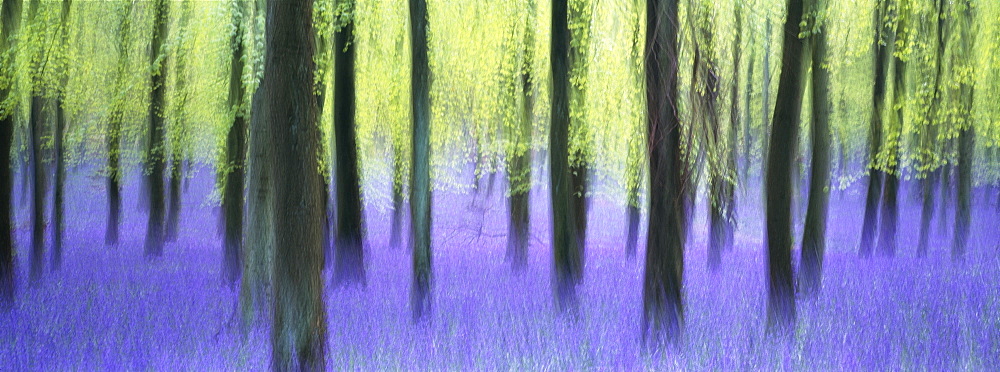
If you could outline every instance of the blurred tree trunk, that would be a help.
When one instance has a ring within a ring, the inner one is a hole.
[[[811,176],[809,187],[808,203],[803,233],[800,266],[800,275],[803,293],[808,297],[815,297],[821,289],[823,263],[825,248],[830,179],[830,135],[829,122],[830,110],[829,87],[829,68],[825,66],[827,58],[827,29],[824,21],[817,21],[822,23],[813,27],[814,32],[811,36],[812,45],[812,81],[811,88],[812,108],[811,143],[812,147]],[[815,0],[812,11],[823,14],[828,4],[822,0]]]
[[[722,198],[725,209],[723,214],[724,240],[723,246],[724,250],[732,250],[734,243],[734,233],[737,221],[736,211],[737,205],[735,199],[736,182],[739,178],[737,166],[739,157],[738,146],[738,133],[740,122],[739,84],[740,76],[740,66],[742,55],[743,4],[738,2],[735,6],[735,36],[733,42],[733,78],[730,99],[731,103],[730,122],[726,147],[728,152],[725,161],[725,168],[727,175],[723,183]]]
[[[675,344],[681,341],[684,319],[682,293],[685,210],[683,196],[686,179],[682,177],[681,130],[677,109],[678,63],[678,31],[677,0],[648,0],[646,4],[646,28],[645,67],[647,114],[646,136],[648,141],[650,200],[643,298],[644,311],[642,321],[643,343],[651,342],[655,344],[664,341]]]
[[[944,9],[945,0],[936,0],[936,16],[937,22],[936,35],[937,47],[935,55],[935,71],[933,81],[933,94],[930,107],[926,113],[927,129],[922,132],[921,144],[923,150],[921,160],[923,166],[929,169],[934,166],[921,180],[922,188],[922,205],[918,247],[917,252],[917,257],[925,257],[927,253],[931,221],[933,217],[935,207],[934,196],[936,184],[942,173],[937,167],[934,149],[937,136],[937,123],[942,98],[941,81],[943,66],[942,59],[947,47],[946,40],[946,18],[944,14]]]
[[[588,194],[590,190],[590,155],[589,125],[586,121],[587,115],[587,83],[590,61],[591,28],[594,4],[588,0],[567,0],[568,67],[570,79],[568,85],[569,122],[567,131],[567,153],[570,158],[568,162],[573,206],[569,211],[575,227],[576,245],[580,262],[578,275],[582,278],[586,246],[586,234],[588,222],[588,214],[591,198]]]
[[[902,145],[905,97],[906,91],[906,62],[901,55],[904,51],[897,51],[895,40],[899,39],[903,43],[907,43],[907,18],[906,13],[910,9],[904,0],[896,0],[894,13],[899,12],[896,18],[896,29],[893,37],[888,38],[894,42],[887,46],[893,53],[895,67],[893,73],[894,86],[892,108],[895,117],[886,141],[889,160],[885,174],[885,183],[882,197],[881,224],[879,228],[879,235],[878,250],[883,256],[892,257],[896,254],[897,243],[896,235],[898,220],[898,202],[900,149]]]
[[[869,135],[870,158],[868,166],[868,174],[869,180],[866,199],[864,216],[859,247],[859,256],[864,257],[871,257],[877,227],[879,208],[879,203],[883,188],[884,172],[879,169],[878,156],[882,148],[883,127],[882,116],[886,92],[886,85],[892,48],[895,38],[889,23],[887,13],[889,0],[878,0],[878,9],[874,13],[874,35],[873,48],[875,55],[873,93],[873,106],[871,117]]]
[[[176,241],[178,233],[181,209],[181,185],[183,174],[183,169],[186,128],[185,106],[188,100],[186,72],[188,47],[187,48],[188,26],[192,5],[190,0],[184,0],[181,4],[181,17],[179,21],[176,51],[174,55],[175,61],[175,100],[173,110],[173,120],[168,137],[171,153],[171,158],[168,177],[169,199],[167,210],[165,233],[165,241],[170,242]],[[242,197],[242,186],[239,193]]]
[[[234,30],[230,40],[231,56],[228,99],[228,105],[233,115],[226,142],[226,164],[224,168],[225,186],[222,203],[224,223],[224,246],[222,272],[224,282],[231,287],[236,285],[237,281],[242,273],[244,200],[245,160],[247,153],[247,114],[245,106],[245,88],[243,82],[245,52],[243,20],[243,8],[239,5],[233,12],[232,19]]]
[[[148,177],[149,213],[144,250],[146,257],[158,257],[163,255],[164,233],[164,161],[164,107],[165,83],[168,70],[165,61],[166,53],[163,44],[166,39],[169,22],[169,3],[165,0],[156,0],[153,6],[154,10],[153,20],[154,32],[151,44],[150,64],[151,68],[151,81],[152,89],[149,108],[149,134],[146,152],[146,161],[149,172]]]
[[[767,326],[770,331],[791,332],[794,328],[796,315],[795,294],[791,261],[792,231],[791,208],[791,190],[793,179],[790,171],[796,152],[803,87],[802,80],[803,41],[798,38],[803,12],[803,0],[788,0],[786,17],[783,29],[782,63],[771,135],[766,178],[766,235],[768,258],[768,285]]]
[[[713,31],[714,27],[712,11],[708,4],[689,2],[693,16],[691,23],[698,33],[695,39],[695,80],[700,81],[693,84],[691,89],[697,91],[697,98],[700,102],[699,110],[696,115],[701,119],[703,140],[699,150],[700,154],[708,158],[708,193],[709,237],[707,257],[707,265],[710,271],[715,272],[721,264],[721,254],[726,243],[726,232],[728,228],[726,218],[728,207],[724,195],[729,181],[726,180],[728,150],[722,140],[723,129],[717,109],[720,90],[720,80],[718,75]],[[690,190],[693,199],[697,188],[696,186]],[[693,170],[693,174],[699,174],[700,165]]]
[[[519,126],[513,135],[516,139],[516,149],[509,155],[508,176],[510,192],[509,201],[509,217],[507,251],[506,257],[516,272],[522,270],[527,266],[528,254],[527,249],[530,236],[530,213],[529,202],[532,185],[531,168],[532,161],[531,157],[534,101],[534,80],[532,73],[534,62],[533,56],[535,49],[535,14],[536,4],[534,0],[528,0],[525,6],[527,14],[525,21],[525,36],[519,54],[520,71],[515,78],[519,84],[517,91],[521,94],[518,98]]]
[[[402,146],[393,146],[393,171],[392,196],[393,210],[390,224],[390,247],[393,249],[399,249],[402,244],[402,226],[404,214],[404,184],[402,180],[404,176],[403,171],[405,155]]]
[[[317,104],[313,92],[315,75],[312,15],[313,5],[311,0],[270,1],[267,6],[265,61],[262,81],[253,99],[251,119],[254,126],[271,126],[270,137],[258,139],[273,149],[274,193],[273,226],[275,250],[273,267],[274,283],[273,321],[271,336],[272,357],[271,369],[278,371],[294,370],[317,371],[325,369],[326,318],[322,299],[323,283],[321,278],[324,228],[323,181],[319,168],[321,151]]]
[[[10,303],[13,299],[15,290],[13,244],[13,226],[12,219],[13,215],[12,200],[12,150],[14,127],[14,112],[15,105],[7,103],[12,91],[15,72],[10,66],[15,66],[15,55],[11,54],[8,60],[9,66],[0,67],[0,77],[9,83],[0,86],[0,118],[0,207],[0,303],[5,302]],[[12,36],[20,29],[22,0],[3,0],[0,12],[0,55],[6,55],[16,48],[16,38]]]
[[[105,244],[110,246],[118,244],[119,236],[121,209],[121,171],[120,167],[121,143],[122,108],[124,97],[121,91],[124,90],[129,59],[129,47],[128,43],[131,26],[131,14],[135,2],[126,2],[125,9],[118,30],[118,58],[115,87],[118,92],[113,100],[108,119],[108,128],[106,132],[106,139],[108,151],[107,176],[107,187],[109,207],[105,238]]]
[[[637,255],[637,249],[641,216],[640,191],[641,179],[644,175],[643,170],[645,155],[643,145],[639,142],[645,139],[644,133],[642,136],[637,136],[629,141],[628,153],[626,163],[627,180],[626,193],[626,220],[627,224],[626,237],[626,254],[630,257]]]
[[[68,71],[64,64],[59,72],[60,76],[60,81],[55,101],[56,119],[54,124],[53,143],[53,156],[55,163],[55,173],[52,218],[53,227],[52,232],[53,236],[52,263],[52,270],[61,269],[62,253],[64,192],[65,165],[63,139],[66,126],[66,116],[63,101],[65,97],[65,88],[68,82]],[[61,6],[59,34],[60,38],[59,44],[65,55],[65,50],[68,46],[68,27],[69,13],[72,0],[63,0]],[[65,58],[63,55],[58,58]]]
[[[955,200],[953,193],[952,195],[953,177],[956,175],[951,160],[947,160],[940,170],[940,184],[938,188],[940,192],[938,223],[939,235],[946,235],[949,220],[948,215],[949,208]],[[954,151],[955,143],[954,139],[945,140],[943,153],[950,154]]]
[[[354,14],[340,16],[345,18],[335,33],[334,49],[336,53],[334,91],[334,128],[336,144],[336,200],[337,218],[335,262],[333,281],[335,286],[354,284],[365,285],[366,281],[363,244],[364,240],[361,198],[360,192],[355,124],[355,107],[356,103],[355,82],[355,67]]]
[[[409,9],[411,48],[411,93],[412,141],[412,164],[410,201],[411,219],[411,239],[413,259],[413,278],[410,302],[413,321],[417,322],[430,319],[433,301],[432,296],[431,227],[432,221],[431,204],[432,200],[430,170],[430,72],[428,54],[427,9],[425,0],[409,0]]]
[[[32,180],[32,249],[30,257],[30,279],[34,281],[40,278],[44,268],[45,196],[46,191],[45,180],[45,170],[43,164],[42,138],[45,124],[43,116],[45,101],[42,95],[42,76],[44,72],[42,46],[29,46],[29,62],[34,73],[30,75],[31,83],[29,87],[30,94],[29,129],[29,146]],[[36,31],[45,26],[36,20],[40,0],[33,0],[29,3],[28,14],[28,24],[30,28]]]
[[[959,117],[960,125],[958,139],[957,194],[955,221],[952,250],[952,259],[964,260],[971,222],[972,172],[975,147],[975,128],[973,124],[975,84],[975,80],[967,76],[961,78],[959,86],[960,100]],[[964,66],[970,66],[975,59],[975,34],[973,30],[974,14],[974,8],[971,0],[963,0],[958,3],[960,12],[961,52],[963,56]]]
[[[574,310],[577,304],[576,285],[581,281],[583,260],[578,232],[577,207],[576,198],[572,172],[569,162],[570,92],[570,35],[568,23],[568,0],[555,0],[552,5],[551,36],[550,54],[552,85],[551,108],[551,125],[549,143],[553,235],[552,240],[554,256],[553,282],[555,287],[556,302],[560,311]]]

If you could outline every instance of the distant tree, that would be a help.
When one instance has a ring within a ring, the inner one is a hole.
[[[590,50],[594,1],[586,0],[568,0],[567,22],[568,34],[568,63],[570,76],[568,92],[569,122],[567,131],[568,141],[567,151],[573,207],[568,211],[576,226],[575,235],[580,263],[579,268],[579,275],[582,279],[583,263],[585,256],[588,212],[591,199],[589,195],[591,170],[590,129],[586,119],[587,115],[587,79],[590,67]]]
[[[895,35],[892,31],[888,13],[890,0],[878,0],[877,9],[874,13],[874,23],[875,29],[873,47],[875,54],[873,93],[873,106],[869,130],[869,143],[870,163],[868,167],[868,185],[859,251],[860,257],[868,257],[872,254],[878,220],[879,204],[883,188],[884,172],[879,169],[877,158],[882,149],[883,133],[883,123],[882,116],[885,100],[891,50],[895,42]]]
[[[430,74],[428,54],[427,9],[425,0],[409,0],[410,33],[411,41],[411,94],[412,142],[412,163],[410,204],[411,216],[411,239],[413,259],[413,280],[411,290],[411,309],[414,322],[430,319],[432,302],[431,219],[430,138]]]
[[[262,81],[253,98],[251,118],[253,127],[270,126],[269,137],[257,139],[273,149],[272,165],[274,192],[273,202],[274,262],[272,268],[274,283],[273,321],[271,339],[272,354],[271,369],[277,371],[295,370],[316,371],[325,369],[326,318],[322,299],[323,283],[321,276],[323,247],[324,213],[323,198],[324,186],[318,165],[321,152],[317,104],[313,94],[315,71],[312,15],[313,5],[311,0],[286,0],[267,2],[265,58]]]
[[[812,110],[811,140],[812,148],[811,173],[809,187],[808,204],[803,231],[800,266],[800,281],[803,293],[807,296],[816,296],[820,290],[825,248],[830,179],[830,135],[829,122],[830,110],[829,87],[829,68],[827,64],[827,32],[826,21],[818,19],[818,14],[826,14],[827,4],[826,0],[813,0],[810,17],[814,24],[810,35],[812,72],[811,94]]]
[[[570,51],[570,34],[568,24],[567,0],[555,0],[552,5],[551,47],[550,54],[552,83],[550,139],[549,143],[553,236],[552,241],[554,256],[553,282],[555,286],[556,302],[561,311],[575,309],[577,301],[576,286],[582,279],[583,261],[578,232],[578,220],[574,219],[579,205],[574,200],[576,191],[572,182],[568,151],[570,115],[569,103],[570,83],[569,79],[570,71],[569,55]]]
[[[150,95],[148,140],[145,157],[148,173],[149,214],[144,249],[146,257],[159,257],[163,254],[165,209],[164,196],[164,141],[165,127],[164,123],[165,109],[164,99],[166,87],[167,66],[165,62],[166,56],[165,42],[169,23],[169,3],[165,0],[155,0],[154,5],[153,25],[154,31],[151,43],[150,64],[152,90]]]
[[[796,314],[791,255],[792,238],[791,201],[792,175],[790,171],[796,150],[803,87],[802,80],[803,41],[799,39],[800,29],[799,25],[803,15],[803,0],[788,0],[786,17],[782,32],[783,40],[781,69],[774,116],[771,127],[770,146],[767,157],[766,178],[766,236],[768,259],[768,287],[767,320],[768,330],[786,332],[794,329]]]
[[[355,69],[354,13],[352,10],[355,5],[353,0],[340,0],[346,7],[342,8],[334,38],[334,49],[336,53],[334,88],[334,134],[336,142],[336,194],[337,224],[335,244],[335,264],[333,276],[334,285],[359,284],[364,285],[366,281],[364,257],[363,219],[360,189],[355,123],[356,114]]]
[[[52,218],[52,225],[53,243],[51,263],[53,270],[57,270],[61,267],[62,259],[63,221],[65,166],[65,158],[64,139],[66,127],[65,92],[68,79],[68,64],[64,60],[57,73],[60,75],[55,100],[56,119],[54,124],[53,143],[53,157],[55,161],[55,173]],[[63,0],[60,14],[59,37],[58,45],[63,52],[57,58],[65,58],[65,50],[68,46],[68,34],[69,12],[72,4],[72,0]]]
[[[930,169],[937,166],[933,150],[937,135],[937,125],[928,125],[921,137],[921,144],[922,150],[921,165],[927,173],[921,181],[922,201],[921,217],[917,253],[917,257],[923,257],[927,254],[931,220],[932,220],[935,208],[934,196],[935,187],[942,173],[940,169]],[[941,104],[942,94],[941,80],[943,71],[943,57],[947,48],[946,29],[947,25],[944,13],[945,0],[936,0],[934,17],[936,21],[935,36],[936,48],[933,54],[934,64],[933,91],[931,101],[931,105],[926,112],[925,123],[930,124],[936,122],[938,117]]]
[[[889,129],[884,146],[886,151],[885,180],[882,196],[880,219],[878,250],[880,254],[890,257],[895,255],[897,242],[896,235],[898,220],[898,200],[900,158],[901,144],[903,133],[904,108],[906,91],[906,53],[908,38],[907,12],[911,8],[906,0],[896,0],[894,5],[896,17],[894,43],[888,46],[893,53],[894,58],[893,83],[894,87],[893,94],[892,110],[894,114],[894,120],[890,122]]]
[[[671,343],[680,342],[684,321],[683,290],[685,212],[683,197],[686,180],[682,178],[681,131],[677,109],[678,97],[678,35],[677,0],[648,0],[646,4],[645,76],[646,80],[647,124],[646,132],[648,148],[650,193],[649,219],[643,291],[643,309],[642,330],[644,343],[665,341]]]
[[[243,6],[236,6],[232,13],[233,34],[230,39],[231,50],[228,106],[231,110],[232,120],[226,138],[226,162],[223,168],[225,180],[222,203],[224,220],[224,246],[222,272],[225,283],[230,286],[234,286],[242,273],[244,200],[245,159],[247,154],[247,115],[245,97],[246,89],[243,82],[244,64],[246,57],[244,43]]]
[[[17,38],[16,33],[20,31],[22,0],[3,0],[0,10],[0,56],[6,63],[0,67],[0,302],[9,302],[13,299],[15,291],[12,220],[13,211],[12,204],[12,149],[16,100],[11,98],[16,63],[14,51],[16,47]]]

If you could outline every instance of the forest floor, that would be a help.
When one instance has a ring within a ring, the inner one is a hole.
[[[684,280],[686,333],[680,349],[656,355],[642,352],[639,336],[645,239],[641,238],[637,257],[624,254],[625,211],[617,202],[596,196],[591,207],[584,283],[579,287],[580,311],[577,318],[555,313],[550,282],[549,214],[547,190],[533,191],[529,270],[515,275],[504,261],[507,228],[503,186],[499,182],[491,198],[473,203],[474,195],[439,192],[434,197],[433,228],[434,312],[429,324],[413,326],[408,303],[412,260],[406,249],[388,249],[389,211],[367,208],[367,288],[325,289],[328,326],[327,367],[331,369],[390,370],[552,370],[606,369],[623,370],[985,370],[1000,365],[1000,225],[994,199],[976,196],[970,245],[964,262],[951,261],[949,233],[941,234],[935,219],[929,256],[918,260],[915,253],[920,206],[905,190],[900,197],[899,249],[895,258],[858,259],[856,248],[863,208],[860,186],[832,194],[823,292],[817,300],[799,300],[796,332],[791,339],[776,340],[765,335],[765,260],[759,189],[740,193],[739,225],[734,250],[724,253],[720,272],[707,271],[705,205],[700,202],[685,256]],[[68,177],[64,261],[61,271],[49,272],[37,283],[27,283],[30,236],[28,203],[19,204],[16,219],[18,298],[10,308],[0,310],[0,370],[266,370],[270,356],[268,328],[260,325],[246,337],[222,327],[231,314],[236,296],[220,279],[222,252],[214,208],[206,203],[215,178],[207,168],[198,172],[185,194],[179,241],[166,245],[164,257],[150,262],[142,254],[146,216],[138,207],[138,176],[126,184],[121,244],[111,247],[103,245],[106,211],[104,181],[85,168]]]

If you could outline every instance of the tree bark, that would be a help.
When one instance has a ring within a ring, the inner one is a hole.
[[[68,72],[65,67],[59,72],[61,76],[59,90],[55,99],[56,120],[54,124],[53,143],[53,150],[55,165],[55,173],[52,218],[52,224],[53,244],[51,261],[52,269],[57,270],[61,268],[62,256],[63,221],[65,165],[63,139],[66,126],[66,117],[63,102],[65,95],[65,90],[68,80]],[[60,25],[60,45],[64,48],[68,47],[68,28],[69,12],[71,5],[71,0],[63,0],[61,4]]]
[[[879,202],[882,192],[884,177],[884,172],[878,169],[877,155],[881,152],[883,131],[882,114],[884,105],[891,47],[894,43],[894,35],[883,18],[886,14],[889,0],[879,0],[878,10],[874,12],[875,35],[873,45],[875,56],[873,91],[873,107],[871,115],[869,135],[870,157],[870,163],[868,169],[869,182],[867,191],[864,216],[859,247],[859,256],[869,258],[872,254],[878,220]],[[881,40],[884,36],[888,40]]]
[[[164,134],[165,130],[164,119],[164,101],[167,70],[165,59],[165,50],[162,45],[166,39],[169,22],[169,4],[164,0],[157,0],[154,5],[154,32],[151,44],[150,64],[151,68],[151,81],[152,89],[149,108],[149,133],[146,155],[146,161],[149,172],[148,176],[149,213],[144,250],[146,257],[161,257],[163,253],[165,227],[164,192]]]
[[[321,277],[323,248],[324,212],[322,202],[324,190],[322,177],[319,170],[319,158],[321,151],[317,104],[313,93],[315,72],[311,0],[270,1],[267,6],[265,61],[262,81],[253,101],[251,118],[254,126],[271,126],[270,137],[260,139],[273,148],[274,192],[273,228],[275,240],[275,252],[272,270],[274,277],[273,321],[271,339],[272,354],[271,369],[277,371],[297,370],[318,371],[325,369],[326,318],[322,299],[323,285]]]
[[[45,203],[46,185],[45,168],[43,162],[42,137],[45,123],[42,117],[44,105],[44,98],[33,93],[30,102],[30,116],[29,120],[31,140],[30,139],[32,172],[32,248],[30,270],[30,280],[35,281],[40,279],[44,268],[45,228]]]
[[[829,69],[825,66],[827,51],[827,36],[825,23],[813,28],[817,33],[812,35],[812,83],[811,87],[812,107],[812,118],[811,135],[812,153],[808,203],[803,233],[800,264],[801,268],[800,274],[802,291],[806,297],[816,297],[821,290],[823,262],[824,258],[830,181],[830,139],[829,118],[830,110],[829,87]],[[826,6],[815,2],[815,12],[825,12]]]
[[[165,239],[168,243],[176,241],[178,234],[181,209],[181,185],[183,174],[184,137],[186,130],[186,119],[184,113],[184,109],[187,102],[186,59],[186,49],[184,45],[187,38],[191,7],[191,1],[185,0],[182,3],[181,17],[178,28],[177,51],[174,56],[175,60],[175,89],[177,97],[174,103],[173,113],[174,119],[168,136],[171,153],[171,158],[168,176],[168,203],[166,216]],[[242,188],[239,193],[242,195]]]
[[[906,63],[898,53],[893,53],[895,67],[893,74],[894,86],[892,108],[895,115],[895,122],[890,127],[892,131],[886,141],[890,157],[885,174],[885,183],[883,193],[878,249],[881,255],[891,257],[895,255],[897,244],[896,234],[898,221],[898,210],[899,168],[901,141],[902,143],[904,112]],[[897,38],[906,42],[907,25],[905,12],[897,17],[896,28],[893,36],[889,38],[893,43],[887,47],[891,51],[896,51],[895,42]],[[903,0],[897,0],[895,13],[906,9],[897,9],[903,5]]]
[[[106,132],[106,144],[108,153],[106,186],[108,195],[108,217],[106,225],[105,244],[109,246],[117,245],[119,241],[120,220],[121,212],[121,174],[120,165],[122,112],[123,98],[120,93],[112,104],[108,119],[108,128]],[[129,58],[129,47],[127,43],[131,25],[130,17],[134,2],[127,2],[118,31],[118,58],[115,87],[120,91],[124,89]]]
[[[782,62],[774,116],[772,126],[770,151],[768,155],[766,190],[766,235],[768,258],[768,278],[767,326],[769,330],[784,333],[794,330],[796,315],[795,298],[791,260],[792,231],[791,210],[792,164],[798,137],[799,121],[802,98],[802,74],[803,42],[798,38],[803,12],[803,0],[788,0],[783,32]]]
[[[12,219],[13,214],[12,197],[13,176],[12,171],[12,150],[14,127],[14,108],[12,104],[0,110],[0,163],[0,210],[0,303],[11,303],[15,294]],[[0,9],[0,36],[0,53],[5,55],[15,48],[16,38],[12,37],[20,29],[22,0],[4,0]],[[10,95],[15,72],[9,68],[0,68],[0,73],[9,85],[0,85],[0,105],[5,105]],[[11,66],[15,65],[16,56],[12,54],[8,60]]]
[[[935,210],[934,195],[934,189],[941,174],[941,169],[936,169],[937,165],[933,156],[934,143],[937,136],[937,125],[938,111],[940,107],[942,91],[940,82],[943,69],[942,59],[946,49],[945,27],[947,19],[944,15],[944,0],[936,0],[936,10],[937,26],[936,30],[937,50],[935,54],[935,73],[933,83],[934,91],[930,107],[927,112],[925,121],[928,125],[926,130],[922,132],[922,147],[925,152],[921,159],[924,166],[929,168],[931,166],[936,167],[920,181],[922,185],[922,205],[918,247],[917,252],[917,257],[925,257],[927,253],[931,221]]]
[[[515,76],[521,96],[516,100],[519,104],[519,126],[514,134],[517,146],[509,157],[508,172],[508,180],[510,191],[509,202],[509,217],[507,251],[506,257],[515,272],[526,268],[528,259],[528,242],[530,235],[530,211],[529,204],[532,185],[531,152],[534,103],[533,56],[535,49],[535,1],[529,0],[526,5],[525,35],[520,54],[520,73]]]
[[[337,219],[335,261],[333,280],[335,286],[354,284],[366,285],[364,254],[363,218],[360,192],[355,124],[355,61],[354,22],[352,13],[335,34],[334,48],[336,53],[334,92],[334,126],[336,145],[336,197]]]
[[[963,260],[967,248],[971,219],[972,177],[973,159],[975,148],[975,128],[973,124],[973,108],[975,89],[975,81],[967,78],[958,85],[961,96],[960,107],[960,126],[958,138],[957,195],[955,221],[952,250],[952,258],[956,260]],[[961,30],[961,50],[966,64],[971,64],[974,59],[975,36],[973,32],[974,12],[971,0],[962,0],[962,4],[960,24]]]
[[[645,60],[647,115],[647,132],[650,186],[649,228],[648,232],[643,292],[643,312],[642,324],[643,342],[656,344],[662,341],[675,344],[681,340],[684,320],[682,290],[685,213],[683,197],[686,180],[682,178],[682,168],[680,126],[677,110],[677,87],[678,83],[677,44],[678,25],[676,0],[649,0],[646,4],[646,50]]]
[[[430,172],[430,72],[428,54],[427,10],[425,0],[409,0],[409,7],[412,67],[411,78],[412,154],[411,190],[410,199],[411,223],[411,239],[413,259],[413,277],[410,300],[413,322],[428,320],[431,315],[433,301],[432,296],[431,228],[432,224],[431,204],[432,200]]]
[[[245,51],[244,41],[243,16],[241,6],[234,10],[232,19],[234,31],[229,44],[232,51],[229,82],[228,105],[232,112],[233,118],[227,136],[226,148],[225,187],[223,192],[224,244],[222,271],[222,278],[226,284],[233,288],[242,273],[243,263],[243,237],[245,160],[247,153],[247,122],[244,99],[245,91],[243,80]]]
[[[550,60],[551,64],[552,89],[551,102],[551,125],[549,142],[550,168],[550,181],[553,233],[552,239],[554,258],[553,281],[557,307],[560,311],[575,310],[577,305],[576,286],[582,279],[582,268],[583,262],[578,230],[577,207],[574,193],[576,185],[573,181],[568,156],[570,113],[570,78],[570,34],[568,24],[568,0],[555,0],[552,5]]]

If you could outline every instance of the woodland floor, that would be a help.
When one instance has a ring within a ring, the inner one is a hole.
[[[339,370],[597,369],[698,370],[987,370],[1000,364],[1000,225],[994,200],[977,193],[968,255],[963,263],[951,262],[949,233],[940,235],[936,219],[929,258],[915,258],[920,205],[905,190],[900,197],[899,249],[895,258],[858,259],[856,248],[864,206],[860,187],[832,194],[823,292],[816,301],[798,300],[799,314],[794,339],[778,341],[765,336],[765,267],[759,190],[742,191],[735,249],[724,253],[722,270],[714,275],[706,270],[705,203],[699,203],[692,239],[685,253],[686,336],[679,351],[653,355],[642,352],[639,340],[644,239],[635,258],[624,254],[625,211],[614,202],[596,196],[591,207],[584,283],[579,287],[580,315],[577,319],[555,314],[550,283],[549,213],[546,190],[533,192],[529,270],[517,276],[504,261],[507,227],[501,182],[484,207],[470,207],[471,194],[435,193],[433,230],[434,314],[429,325],[412,326],[408,304],[411,260],[408,251],[388,249],[389,212],[367,207],[367,287],[325,290],[328,325],[327,368]],[[121,244],[113,248],[103,245],[106,211],[104,181],[85,168],[71,173],[67,181],[66,229],[63,268],[30,285],[26,280],[30,239],[28,203],[19,204],[16,220],[18,294],[12,308],[0,310],[0,370],[259,370],[267,368],[270,352],[267,326],[258,327],[245,338],[222,327],[232,312],[235,294],[220,281],[222,249],[213,208],[205,203],[214,178],[207,167],[197,173],[185,195],[179,240],[166,246],[163,258],[148,262],[141,253],[147,217],[137,207],[137,176],[126,184]],[[19,182],[15,182],[15,202],[21,201]]]

